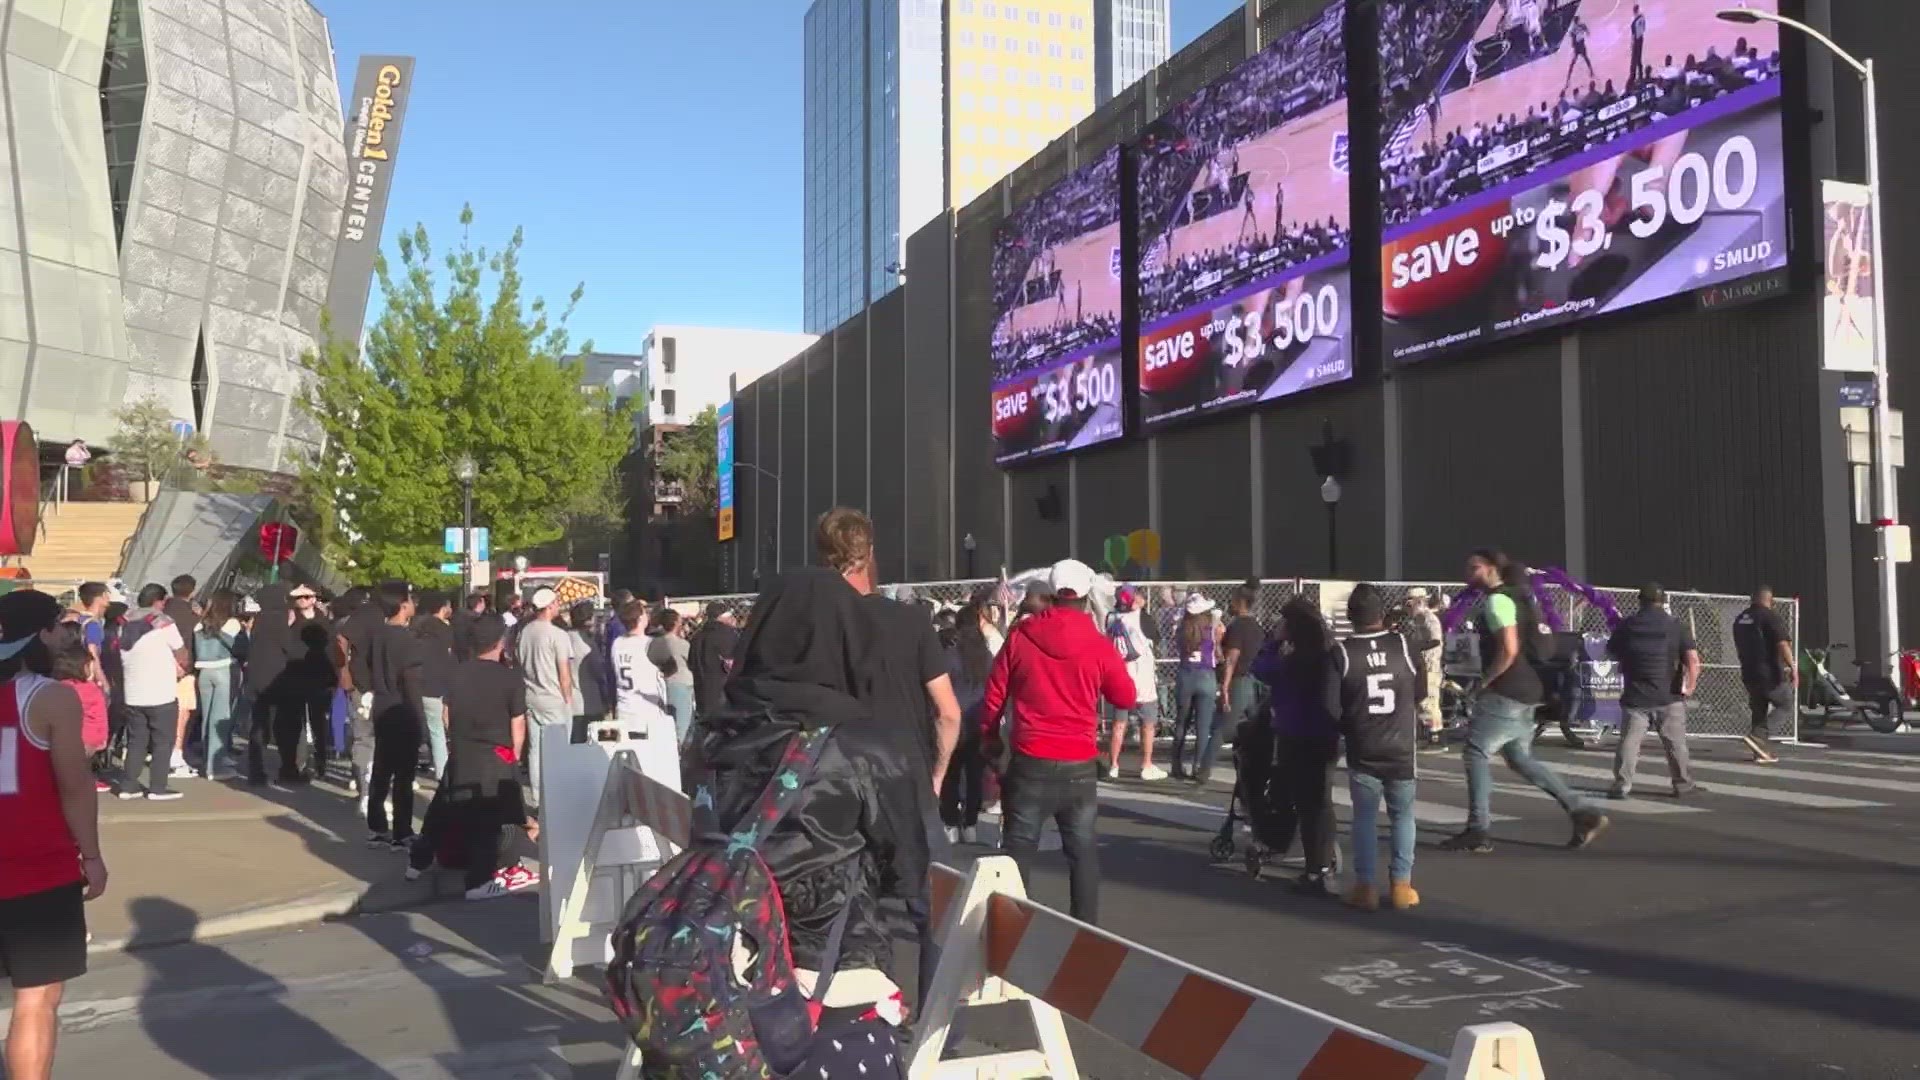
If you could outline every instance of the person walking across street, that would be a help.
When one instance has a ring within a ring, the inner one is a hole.
[[[1692,777],[1686,734],[1686,700],[1693,695],[1701,666],[1698,648],[1684,626],[1667,612],[1667,595],[1658,584],[1648,584],[1639,590],[1640,610],[1620,622],[1610,637],[1607,653],[1620,665],[1623,685],[1620,701],[1624,716],[1609,799],[1626,799],[1631,793],[1635,780],[1641,743],[1650,726],[1657,731],[1665,750],[1674,796],[1681,799],[1699,789]]]
[[[1341,729],[1347,755],[1349,792],[1353,810],[1351,834],[1353,881],[1345,902],[1368,912],[1378,907],[1377,852],[1377,814],[1383,801],[1388,811],[1390,838],[1387,899],[1392,908],[1403,911],[1420,903],[1412,882],[1416,835],[1414,812],[1420,701],[1427,695],[1423,675],[1404,636],[1385,629],[1386,600],[1376,585],[1357,585],[1348,598],[1347,614],[1354,631],[1332,649],[1333,670],[1327,682],[1327,707]]]
[[[98,830],[97,795],[84,744],[82,706],[74,691],[47,677],[52,659],[44,638],[61,620],[61,605],[49,594],[23,588],[0,599],[0,747],[6,747],[4,784],[0,790],[0,973],[13,989],[4,1056],[6,1075],[15,1080],[51,1080],[59,1025],[59,1010],[66,983],[86,973],[88,940],[84,903],[102,897],[109,881]]]
[[[374,602],[385,621],[367,638],[367,689],[373,740],[372,770],[369,776],[367,820],[369,846],[406,849],[412,844],[414,783],[424,725],[424,652],[411,626],[417,610],[410,586],[401,580],[382,583]],[[387,801],[391,795],[392,815],[389,819]]]
[[[983,705],[984,737],[993,758],[1005,707],[1011,701],[1013,713],[1013,755],[1005,780],[1005,850],[1022,864],[1023,880],[1033,880],[1031,866],[1045,821],[1050,817],[1059,829],[1069,868],[1072,917],[1097,924],[1100,876],[1096,839],[1098,808],[1098,704],[1103,696],[1116,711],[1135,708],[1139,699],[1131,674],[1088,611],[1088,600],[1096,579],[1091,567],[1070,558],[1054,564],[1048,575],[1052,606],[1023,620],[1012,629],[989,677]]]
[[[549,725],[563,725],[570,735],[575,688],[572,683],[571,643],[565,632],[554,624],[561,605],[553,588],[543,587],[536,590],[531,598],[532,613],[529,620],[519,631],[516,651],[519,666],[526,685],[528,728],[526,757],[534,801],[537,805],[543,796],[540,772],[542,734]]]
[[[1751,718],[1750,733],[1742,738],[1757,763],[1772,764],[1779,760],[1769,749],[1772,729],[1777,725],[1789,732],[1793,730],[1793,711],[1797,706],[1796,692],[1798,677],[1794,645],[1774,609],[1774,595],[1770,587],[1762,585],[1752,593],[1750,606],[1734,618],[1733,636],[1741,670],[1742,681],[1748,695]]]
[[[158,802],[182,797],[167,784],[180,707],[179,680],[189,666],[189,653],[178,627],[164,610],[168,590],[157,584],[147,584],[137,596],[142,612],[130,618],[121,631],[120,641],[128,728],[127,751],[118,799],[146,798]],[[143,768],[148,774],[144,788],[138,780]]]
[[[1469,801],[1469,818],[1465,829],[1440,844],[1445,851],[1491,852],[1489,831],[1492,780],[1491,759],[1497,753],[1530,783],[1551,795],[1569,815],[1574,830],[1568,847],[1583,848],[1610,825],[1609,819],[1589,806],[1565,781],[1533,756],[1534,713],[1544,699],[1544,687],[1535,665],[1540,662],[1540,622],[1527,569],[1496,550],[1480,549],[1468,556],[1465,583],[1484,593],[1475,615],[1483,666],[1483,684],[1469,711],[1469,739],[1464,755]]]

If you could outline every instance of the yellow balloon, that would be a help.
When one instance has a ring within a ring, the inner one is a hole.
[[[1132,561],[1143,566],[1158,566],[1161,555],[1161,541],[1157,534],[1149,529],[1138,529],[1127,536],[1128,549]]]

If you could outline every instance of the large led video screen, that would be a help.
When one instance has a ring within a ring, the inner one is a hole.
[[[1003,465],[1114,440],[1124,435],[1121,358],[1121,153],[1116,147],[1015,210],[996,230],[991,282],[996,315],[991,341],[993,430],[996,462]]]
[[[1140,332],[1139,387],[1143,428],[1266,401],[1352,377],[1347,79],[1343,1],[1276,41],[1160,118],[1142,134],[1138,167]]]
[[[1383,347],[1401,362],[1629,307],[1786,266],[1788,246],[1778,27],[1771,23],[1735,24],[1717,19],[1715,0],[1381,0]],[[1777,0],[1753,0],[1752,9],[1774,11]]]

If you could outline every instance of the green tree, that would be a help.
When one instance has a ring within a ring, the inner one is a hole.
[[[680,483],[684,488],[683,512],[690,515],[712,513],[717,500],[717,440],[718,416],[716,407],[708,406],[689,425],[665,438],[655,469],[663,480]]]
[[[118,427],[109,442],[109,447],[131,481],[153,481],[163,479],[193,451],[206,463],[211,460],[204,438],[195,433],[184,438],[173,430],[174,416],[165,401],[157,395],[148,395],[115,410],[113,415]]]
[[[576,287],[565,310],[554,316],[540,298],[524,304],[518,260],[524,237],[519,229],[499,252],[473,246],[468,238],[473,217],[470,206],[461,212],[462,244],[439,262],[447,280],[443,291],[424,225],[398,237],[399,273],[382,257],[375,266],[384,302],[361,351],[350,342],[331,342],[315,360],[304,408],[326,435],[326,448],[301,477],[309,527],[360,579],[434,580],[443,555],[443,528],[461,520],[461,491],[454,464],[466,453],[479,465],[473,493],[476,524],[491,528],[494,552],[524,551],[560,538],[571,519],[585,513],[617,513],[614,474],[633,442],[632,411],[581,387],[582,368],[561,360],[568,351],[567,320],[584,289]]]

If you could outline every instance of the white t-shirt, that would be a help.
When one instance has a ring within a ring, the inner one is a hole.
[[[160,706],[178,701],[178,682],[180,675],[174,651],[185,649],[185,643],[176,624],[162,616],[154,616],[163,625],[156,625],[140,636],[131,648],[122,652],[122,662],[125,702],[130,706],[143,707]]]
[[[615,717],[625,725],[644,723],[650,739],[658,722],[664,723],[669,742],[673,739],[673,721],[667,710],[665,678],[659,668],[649,659],[648,651],[651,639],[643,635],[628,634],[617,639],[612,646],[611,657],[615,681]]]

